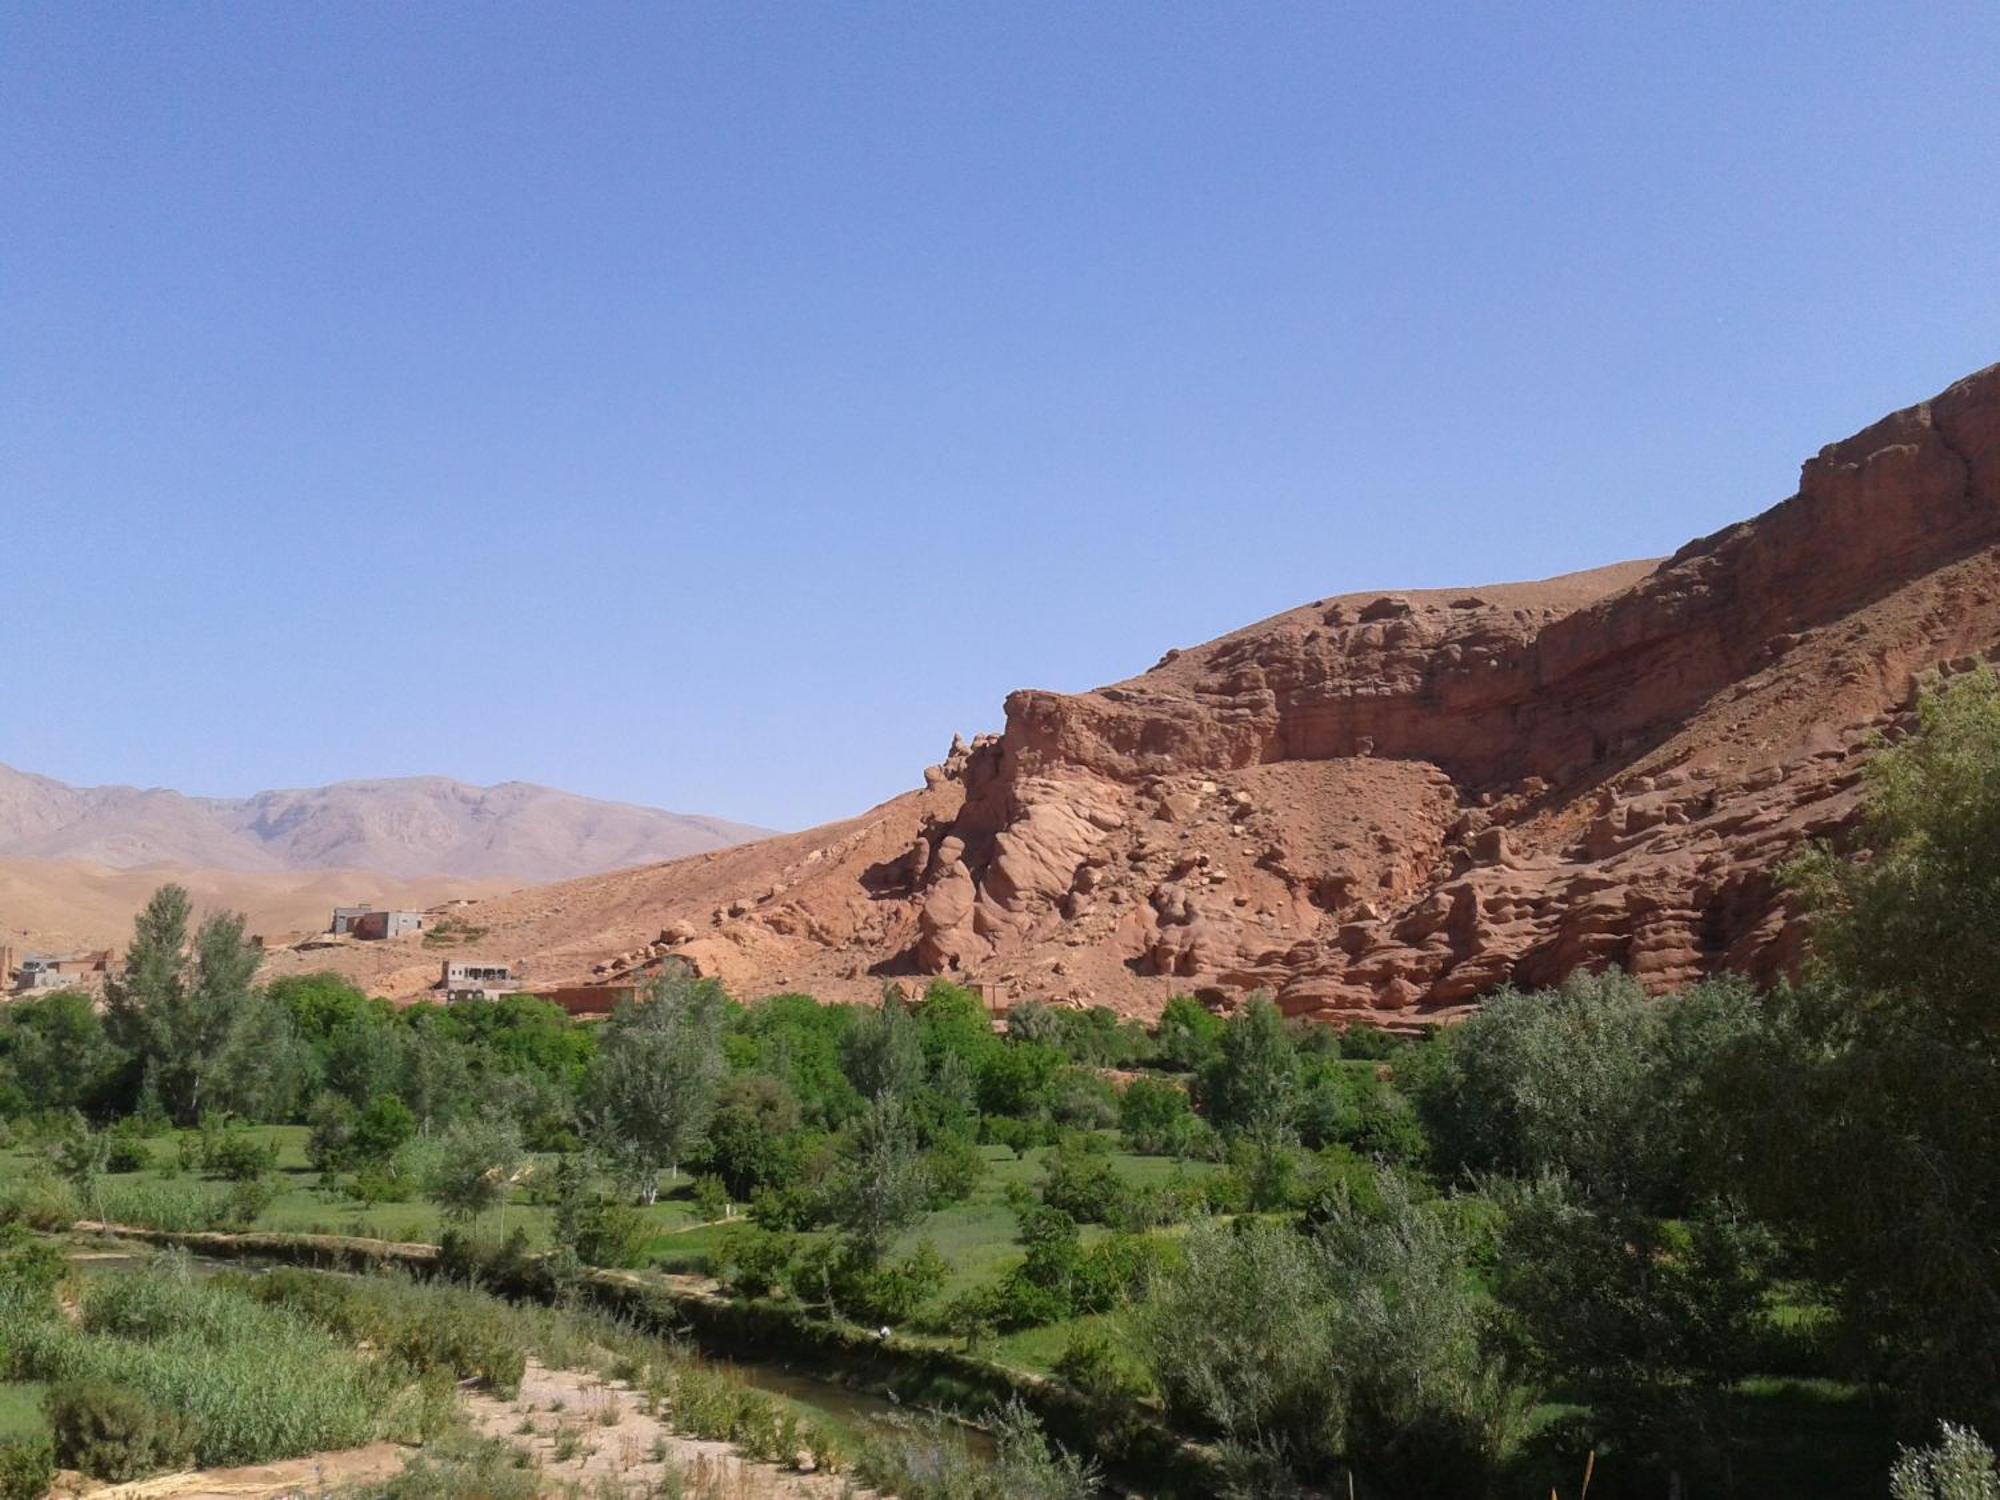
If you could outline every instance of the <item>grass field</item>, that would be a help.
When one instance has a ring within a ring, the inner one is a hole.
[[[304,1126],[256,1126],[247,1133],[278,1148],[276,1175],[279,1190],[253,1227],[278,1232],[346,1234],[434,1244],[447,1225],[436,1207],[418,1196],[402,1203],[364,1204],[322,1183],[305,1158],[307,1131]],[[939,1301],[991,1280],[1020,1255],[1016,1216],[1005,1200],[1011,1185],[1034,1186],[1042,1178],[1044,1149],[1018,1156],[1004,1146],[981,1147],[987,1170],[968,1200],[926,1215],[900,1238],[899,1252],[929,1240],[952,1269]],[[669,1272],[708,1272],[732,1222],[702,1222],[691,1199],[691,1183],[684,1177],[641,1213],[653,1235],[646,1252],[647,1264]],[[168,1193],[195,1185],[215,1193],[225,1185],[196,1173],[155,1168],[105,1177],[107,1205],[152,1187]],[[547,1247],[551,1213],[518,1187],[503,1210],[488,1215],[481,1228],[490,1235],[521,1228],[535,1250]],[[1209,1165],[1114,1151],[1108,1158],[1120,1178],[1138,1186],[1163,1184],[1178,1171],[1196,1179],[1219,1169]],[[1003,1358],[1042,1370],[1066,1342],[1071,1325],[1012,1335],[995,1348]],[[37,1146],[18,1146],[0,1153],[0,1189],[46,1169],[46,1157]],[[184,1133],[169,1132],[146,1143],[155,1164],[176,1161]],[[1105,1231],[1085,1225],[1082,1237],[1089,1243]]]

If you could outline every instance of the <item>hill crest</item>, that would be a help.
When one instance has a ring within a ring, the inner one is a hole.
[[[1868,753],[1907,728],[1918,680],[2000,654],[2000,366],[1824,448],[1804,464],[1797,494],[1752,519],[1691,542],[1672,557],[1524,584],[1325,598],[1185,651],[1126,681],[1078,695],[1025,690],[1007,698],[1005,731],[954,747],[919,789],[847,822],[650,868],[507,896],[479,908],[492,954],[569,976],[645,971],[669,951],[749,995],[787,988],[860,999],[885,981],[946,975],[983,986],[997,1003],[1032,997],[1151,1013],[1176,990],[1227,999],[1265,988],[1291,1013],[1405,1025],[1454,1015],[1500,984],[1546,984],[1579,967],[1624,966],[1658,989],[1726,968],[1769,979],[1796,963],[1803,931],[1774,870],[1806,838],[1840,835],[1852,818]],[[384,967],[365,976],[392,991],[405,977]]]

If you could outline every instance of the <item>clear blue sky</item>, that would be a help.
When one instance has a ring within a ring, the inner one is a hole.
[[[0,761],[79,782],[124,781],[212,793],[416,772],[511,779],[788,827],[846,815],[913,784],[955,732],[997,728],[1011,687],[1086,688],[1267,614],[1337,590],[1530,578],[1668,549],[1783,498],[1814,448],[2000,357],[2000,8],[1986,0],[1918,5],[632,4],[8,4],[0,12]]]

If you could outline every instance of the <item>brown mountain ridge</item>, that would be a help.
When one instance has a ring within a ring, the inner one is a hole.
[[[0,859],[75,860],[122,870],[163,863],[185,869],[224,871],[366,871],[397,879],[554,881],[691,854],[766,835],[770,831],[707,817],[597,800],[520,781],[482,788],[438,776],[349,781],[315,788],[261,792],[237,799],[195,797],[161,788],[80,787],[0,766]]]
[[[846,822],[651,867],[513,894],[478,906],[488,951],[550,980],[648,970],[672,953],[748,995],[795,987],[829,998],[868,997],[887,979],[943,974],[982,985],[997,1002],[1032,997],[1154,1012],[1171,992],[1274,992],[1287,1012],[1401,1025],[1452,1016],[1501,983],[1546,984],[1579,967],[1623,966],[1657,989],[1726,968],[1770,979],[1797,961],[1802,930],[1773,873],[1803,839],[1838,834],[1852,819],[1868,753],[1904,732],[1923,675],[1963,670],[2000,649],[2000,366],[1827,447],[1806,462],[1794,497],[1665,558],[1531,583],[1325,598],[1167,658],[1141,676],[1085,694],[1013,693],[1002,732],[953,749],[916,790]],[[412,991],[429,973],[413,954],[383,950],[346,960],[384,993]]]

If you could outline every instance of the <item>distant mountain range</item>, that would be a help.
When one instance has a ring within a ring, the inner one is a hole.
[[[84,861],[121,870],[155,865],[247,873],[345,870],[406,879],[506,880],[532,884],[568,879],[705,852],[766,836],[768,831],[715,818],[597,800],[519,781],[481,788],[438,776],[346,782],[311,789],[268,791],[238,799],[191,797],[176,791],[115,786],[83,788],[0,765],[0,859]]]

